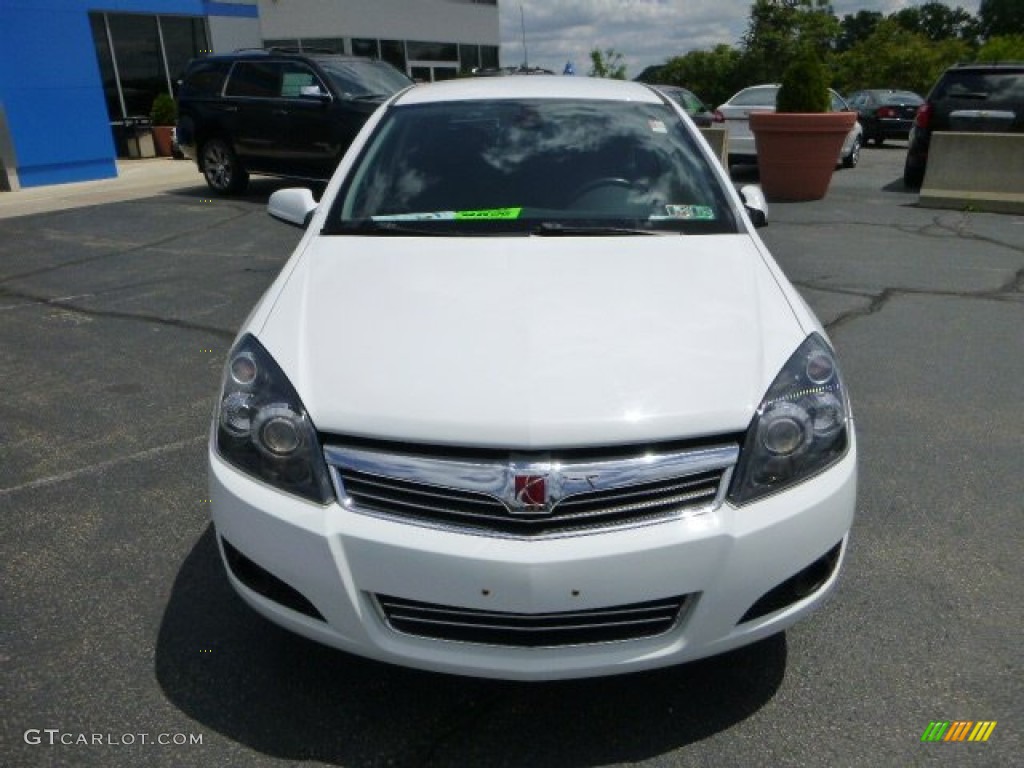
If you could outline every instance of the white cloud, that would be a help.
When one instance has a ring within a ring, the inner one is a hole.
[[[520,0],[499,0],[503,66],[513,66],[524,62],[524,51],[521,19],[525,20],[526,50],[529,64],[561,72],[567,61],[573,61],[577,74],[586,74],[590,68],[589,51],[610,48],[623,55],[629,77],[635,77],[646,67],[695,49],[707,49],[719,44],[736,45],[746,30],[752,0]],[[908,6],[921,4],[924,0],[833,0],[833,9],[839,17],[862,10],[878,11],[887,14]],[[980,0],[945,0],[945,4],[976,13]]]

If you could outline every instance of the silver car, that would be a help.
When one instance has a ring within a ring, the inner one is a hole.
[[[780,84],[764,84],[746,88],[733,95],[729,100],[719,106],[714,113],[714,122],[724,124],[728,133],[729,164],[756,163],[757,157],[755,140],[749,125],[749,115],[753,112],[774,112]],[[858,164],[860,152],[863,142],[863,127],[856,121],[845,140],[837,163],[847,168],[853,168]],[[850,107],[837,92],[829,89],[831,102],[830,111],[851,111]]]

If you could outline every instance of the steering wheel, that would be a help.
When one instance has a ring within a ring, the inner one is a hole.
[[[581,198],[595,191],[607,188],[618,188],[628,190],[633,189],[634,185],[630,180],[620,177],[602,177],[584,183],[575,189],[570,198],[574,203]]]

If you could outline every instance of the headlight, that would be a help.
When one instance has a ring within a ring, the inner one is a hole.
[[[327,503],[333,495],[316,432],[299,397],[283,372],[264,348],[252,335],[245,335],[231,351],[225,370],[221,394],[216,413],[216,446],[220,455],[239,469],[280,489],[319,503]]]
[[[797,483],[835,463],[846,453],[849,440],[850,408],[834,353],[821,336],[812,333],[787,362],[766,393],[747,432],[729,495],[730,502],[743,504]]]

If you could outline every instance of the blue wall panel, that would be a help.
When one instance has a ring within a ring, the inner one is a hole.
[[[115,152],[88,16],[89,11],[201,15],[207,14],[256,17],[256,4],[239,6],[201,0],[0,0],[0,105],[5,111],[17,159],[17,172],[22,187],[116,177]]]

